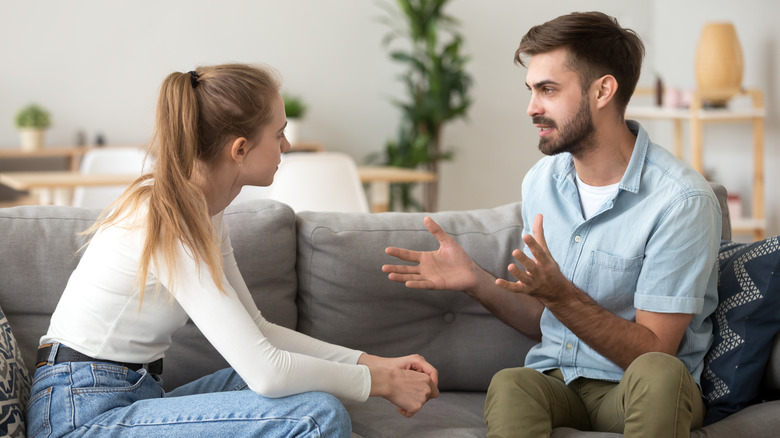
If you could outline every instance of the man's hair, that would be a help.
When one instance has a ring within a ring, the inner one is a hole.
[[[568,67],[578,74],[584,91],[595,80],[607,74],[614,76],[618,83],[616,101],[620,111],[624,110],[633,94],[640,75],[641,66],[645,51],[642,41],[633,30],[620,27],[616,19],[600,12],[576,12],[553,19],[543,24],[532,27],[522,39],[515,55],[515,62],[527,66],[521,57],[547,53],[559,49],[566,49],[568,53]]]

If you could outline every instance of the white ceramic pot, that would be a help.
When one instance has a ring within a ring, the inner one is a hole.
[[[285,136],[291,145],[295,145],[299,140],[298,136],[299,126],[299,119],[287,118],[287,125],[285,129]]]
[[[44,130],[37,128],[19,128],[20,137],[21,149],[25,151],[33,151],[41,149],[43,147],[44,137]]]

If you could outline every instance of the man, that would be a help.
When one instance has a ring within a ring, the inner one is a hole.
[[[554,427],[564,426],[585,430],[619,432],[631,437],[683,437],[702,424],[705,408],[698,385],[705,353],[711,343],[711,324],[708,318],[717,305],[716,257],[721,229],[719,204],[705,179],[650,140],[639,124],[624,119],[625,109],[638,81],[644,48],[638,36],[605,14],[593,12],[565,15],[533,28],[523,37],[514,59],[528,68],[526,82],[531,94],[528,113],[539,132],[539,149],[547,155],[525,177],[522,189],[525,251],[512,252],[519,265],[508,268],[517,281],[496,279],[474,263],[465,251],[430,218],[424,220],[429,231],[440,241],[440,249],[428,253],[388,247],[387,253],[415,265],[384,265],[390,279],[412,288],[464,290],[503,321],[540,342],[527,354],[525,367],[502,370],[493,377],[484,409],[489,436],[548,437]]]

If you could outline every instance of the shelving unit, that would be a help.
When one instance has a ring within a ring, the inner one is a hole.
[[[748,108],[733,109],[725,108],[712,109],[703,107],[702,98],[695,92],[690,107],[682,109],[651,106],[629,106],[625,118],[634,119],[667,120],[673,121],[674,133],[674,153],[679,159],[684,159],[683,123],[687,121],[690,125],[689,139],[690,147],[691,166],[704,175],[703,160],[703,131],[705,123],[729,123],[734,122],[751,123],[753,131],[753,164],[752,215],[748,218],[732,218],[732,233],[752,233],[754,241],[764,239],[766,233],[764,183],[764,121],[766,114],[763,102],[763,93],[756,89],[746,89],[741,94],[751,98],[752,106]]]

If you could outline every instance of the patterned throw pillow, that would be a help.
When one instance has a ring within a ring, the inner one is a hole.
[[[708,410],[705,424],[711,424],[758,401],[762,378],[771,352],[773,336],[780,331],[780,242],[776,236],[762,241],[746,244],[722,242],[719,255],[719,304],[713,316],[714,341],[705,359],[705,366],[701,381],[703,394],[708,403]]]
[[[28,370],[23,361],[15,339],[12,333],[11,328],[5,315],[0,308],[0,436],[25,437],[25,409],[29,396],[31,380]]]

